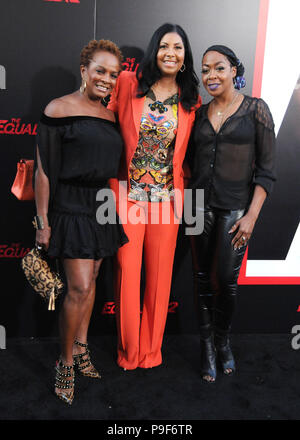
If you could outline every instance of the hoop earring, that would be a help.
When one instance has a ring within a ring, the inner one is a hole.
[[[87,85],[85,80],[82,80],[82,83],[80,87],[80,92],[83,94],[86,88],[86,84]]]
[[[186,67],[185,64],[182,64],[182,65],[179,71],[181,72],[181,73],[185,71]]]

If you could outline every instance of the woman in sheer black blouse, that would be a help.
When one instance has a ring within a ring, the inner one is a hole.
[[[188,158],[192,174],[190,185],[193,190],[204,189],[204,230],[202,234],[191,236],[196,304],[200,326],[201,350],[201,374],[203,379],[209,382],[214,382],[216,378],[216,357],[218,357],[225,374],[232,374],[235,369],[235,362],[230,348],[228,336],[235,307],[238,275],[246,248],[266,196],[271,192],[275,177],[274,169],[275,155],[275,139],[273,119],[267,105],[263,100],[243,95],[236,90],[245,86],[244,67],[231,50],[223,45],[212,46],[204,53],[202,63],[202,80],[204,86],[213,99],[198,110],[188,152]],[[194,208],[200,215],[203,208],[194,204]]]

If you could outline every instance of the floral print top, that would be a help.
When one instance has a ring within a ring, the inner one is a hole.
[[[174,95],[162,102],[156,100],[154,93],[151,88],[145,98],[143,112],[140,125],[138,145],[131,161],[129,170],[130,182],[130,188],[128,196],[130,200],[138,200],[155,202],[166,201],[170,201],[173,197],[173,157],[178,121],[178,94]]]

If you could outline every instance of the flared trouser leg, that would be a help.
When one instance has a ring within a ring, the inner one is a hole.
[[[137,368],[139,360],[139,342],[140,320],[140,285],[143,250],[143,246],[145,230],[145,219],[143,207],[140,210],[141,219],[140,223],[134,224],[125,219],[120,215],[124,230],[129,240],[130,241],[118,250],[116,258],[115,283],[116,319],[117,324],[118,336],[117,362],[120,367],[128,369],[133,369]],[[134,205],[131,203],[127,203],[127,217],[129,209]]]
[[[140,335],[139,367],[144,368],[149,368],[159,365],[162,361],[161,348],[168,310],[171,285],[173,264],[179,224],[174,222],[173,210],[172,203],[164,206],[170,209],[170,223],[166,224],[162,223],[161,218],[162,204],[151,204],[152,214],[154,210],[160,216],[160,220],[159,224],[154,224],[150,222],[146,226],[144,246],[144,253],[146,280]]]
[[[118,331],[118,363],[122,368],[133,369],[137,367],[148,368],[156,366],[162,362],[161,351],[162,340],[167,316],[172,276],[172,270],[178,230],[178,224],[174,223],[172,204],[171,208],[170,223],[162,224],[161,217],[162,203],[148,203],[144,224],[133,224],[129,222],[123,226],[129,242],[118,251],[117,258],[116,297],[116,312]],[[140,284],[143,253],[145,264],[145,290],[142,317],[140,311]],[[156,221],[158,217],[158,224],[153,223],[153,212]],[[129,203],[129,208],[133,205]]]

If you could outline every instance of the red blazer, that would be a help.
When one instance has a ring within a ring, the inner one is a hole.
[[[127,181],[127,189],[129,189],[128,183],[129,181],[129,166],[138,144],[140,123],[144,104],[144,98],[136,98],[138,83],[135,72],[123,71],[119,76],[116,86],[111,96],[108,108],[117,113],[124,144],[124,157],[121,163],[118,179]],[[178,107],[178,124],[174,151],[173,160],[173,175],[174,189],[179,189],[182,193],[182,203],[177,199],[175,190],[175,202],[176,212],[179,217],[182,213],[183,201],[184,180],[183,163],[185,156],[190,134],[195,117],[195,110],[200,107],[201,103],[200,95],[198,102],[194,109],[188,113],[179,102]],[[115,179],[111,179],[110,183],[118,200],[118,183]]]

